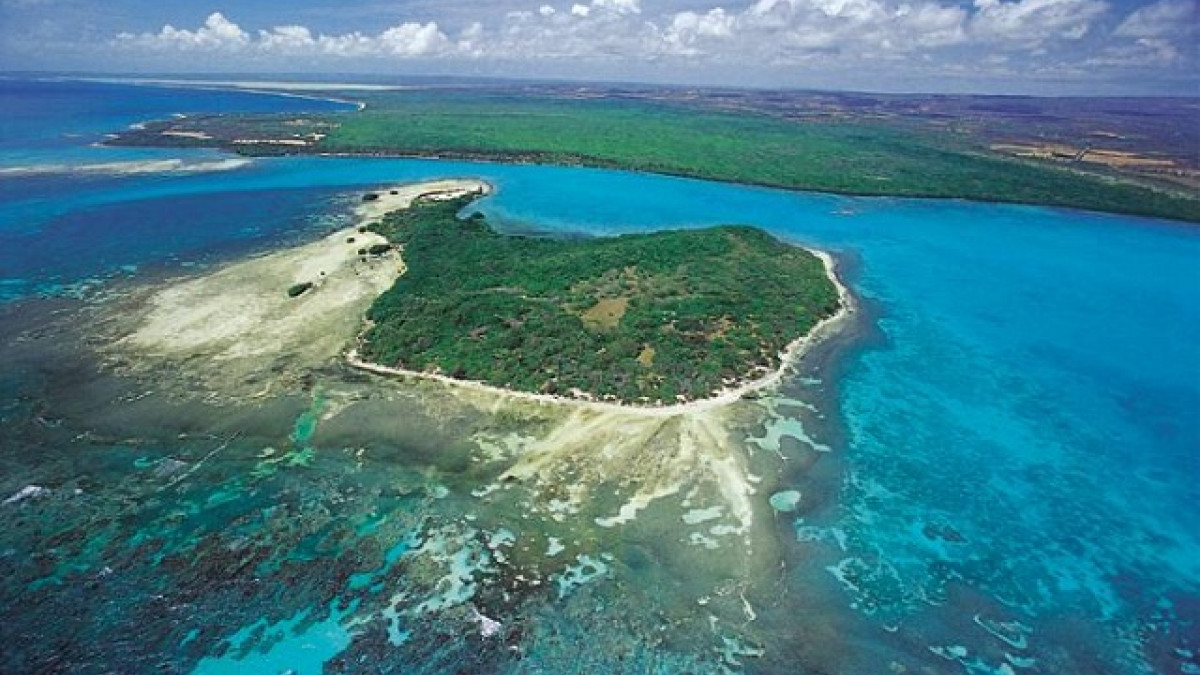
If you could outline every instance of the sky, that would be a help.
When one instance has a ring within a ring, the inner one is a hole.
[[[175,0],[0,0],[0,71],[81,71],[112,74],[267,73],[410,75],[532,78],[871,91],[1067,95],[1200,94],[1200,0],[661,0],[393,0],[389,2]]]

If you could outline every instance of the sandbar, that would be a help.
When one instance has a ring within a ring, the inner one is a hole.
[[[727,406],[755,393],[776,386],[813,346],[842,328],[856,310],[854,298],[838,275],[835,259],[823,250],[807,249],[820,259],[839,296],[839,310],[796,339],[780,354],[780,366],[763,376],[734,383],[708,397],[670,405],[643,405],[597,400],[584,393],[574,396],[542,394],[507,389],[476,381],[455,379],[446,375],[391,367],[362,360],[358,348],[367,311],[373,301],[392,286],[406,268],[398,249],[382,255],[362,255],[362,250],[388,241],[376,233],[359,231],[396,210],[407,208],[417,198],[453,198],[474,192],[487,194],[492,186],[476,179],[449,179],[377,189],[355,207],[356,224],[311,243],[225,266],[208,275],[177,282],[151,295],[135,329],[113,346],[155,360],[186,361],[191,372],[228,393],[252,383],[262,396],[313,369],[331,364],[342,356],[350,367],[377,375],[426,380],[485,395],[548,404],[582,407],[597,412],[616,412],[656,417],[696,414]],[[314,286],[297,297],[289,297],[288,288],[307,282]]]
[[[387,188],[373,193],[378,197],[355,208],[356,224],[326,236],[321,240],[220,267],[216,272],[174,283],[150,296],[133,331],[115,343],[114,348],[143,357],[139,361],[187,362],[188,371],[220,389],[236,389],[244,382],[267,386],[261,393],[310,369],[334,363],[359,331],[367,308],[405,269],[397,250],[378,255],[362,255],[362,250],[387,241],[382,236],[359,230],[388,212],[408,206],[415,198],[425,195],[457,195],[489,189],[484,182],[472,180],[445,180]],[[296,297],[289,297],[288,288],[308,282],[313,288]]]

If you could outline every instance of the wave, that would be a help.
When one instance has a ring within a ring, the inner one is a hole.
[[[190,162],[175,158],[160,160],[141,160],[86,164],[44,164],[9,167],[0,167],[0,177],[11,176],[82,173],[87,174],[108,174],[117,175],[163,173],[196,173],[235,170],[252,164],[252,159],[242,158],[231,158],[212,161]]]

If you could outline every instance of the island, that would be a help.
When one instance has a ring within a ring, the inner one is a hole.
[[[493,397],[536,399],[600,413],[668,416],[720,408],[775,384],[812,343],[836,331],[853,312],[854,299],[838,279],[830,255],[785,243],[758,229],[742,225],[605,237],[510,234],[496,231],[471,205],[493,187],[482,180],[457,178],[381,187],[358,195],[354,223],[313,242],[254,257],[129,298],[123,326],[107,350],[130,374],[185,373],[192,387],[221,393],[230,400],[256,400],[276,390],[307,386],[313,371],[340,365],[391,377],[430,380]]]
[[[368,228],[401,249],[407,271],[371,305],[353,361],[370,369],[430,375],[518,392],[644,406],[675,405],[735,392],[774,375],[801,338],[841,309],[839,289],[823,259],[811,251],[784,243],[754,227],[732,226],[582,239],[502,234],[491,227],[481,213],[459,216],[479,194],[445,195],[434,192],[415,199],[409,207],[372,221]]]

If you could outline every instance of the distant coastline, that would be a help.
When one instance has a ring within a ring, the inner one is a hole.
[[[355,107],[359,112],[366,108],[366,104],[361,101],[339,96],[332,96],[298,92],[349,91],[391,91],[405,88],[399,87],[348,84],[344,83],[311,83],[276,81],[230,80],[195,80],[178,78],[102,77],[59,77],[46,79],[126,85],[225,91],[337,103]]]
[[[485,87],[163,79],[105,80],[319,98],[307,92],[346,92],[348,97],[323,99],[357,106],[356,115],[306,115],[309,129],[294,126],[298,120],[259,115],[222,114],[151,123],[144,129],[126,130],[107,143],[120,146],[214,148],[249,156],[310,155],[337,157],[384,157],[592,167],[845,196],[943,199],[1040,206],[1200,222],[1200,170],[1192,158],[1164,140],[1161,130],[1136,143],[1143,130],[1082,137],[1066,126],[1045,138],[1026,126],[1021,115],[1004,117],[1007,108],[985,101],[960,103],[950,114],[895,116],[886,107],[858,112],[859,98],[848,95],[845,105],[826,102],[794,110],[767,97],[758,100],[744,92],[746,102],[727,108],[698,94],[695,103],[662,91],[588,90],[585,96],[565,87],[546,86],[517,92]],[[995,132],[977,118],[979,109],[1003,122]],[[908,106],[942,105],[925,97],[913,96]],[[179,134],[204,133],[208,138],[187,138]],[[1121,128],[1114,119],[1105,118],[1104,126]],[[841,94],[822,95],[835,102]]]
[[[349,159],[367,157],[385,159],[400,159],[468,162],[482,164],[556,166],[623,171],[635,174],[651,175],[786,191],[831,195],[843,197],[943,201],[967,201],[979,203],[1072,210],[1194,223],[1200,223],[1200,211],[1194,216],[1167,216],[1130,209],[1092,209],[1055,203],[996,197],[966,197],[931,193],[916,193],[896,194],[878,191],[863,191],[801,187],[778,183],[735,178],[700,176],[688,172],[656,169],[652,170],[628,167],[615,162],[592,158],[582,157],[575,161],[552,161],[539,158],[537,153],[522,153],[517,157],[508,154],[450,150],[421,152],[370,151],[356,152],[317,152],[298,147],[289,149],[288,154]],[[267,152],[260,146],[256,148],[230,148],[226,150],[249,157],[278,154]],[[1072,169],[1059,169],[1068,173]]]
[[[699,175],[685,171],[631,167],[614,161],[582,156],[570,159],[548,158],[541,152],[506,153],[448,149],[424,151],[365,150],[361,151],[325,151],[315,146],[261,143],[257,144],[243,143],[236,145],[161,142],[145,143],[131,139],[132,134],[124,131],[106,144],[148,147],[211,147],[251,158],[285,155],[302,155],[333,158],[364,158],[458,161],[485,164],[558,166],[624,171],[637,174],[654,175],[770,189],[851,197],[951,201],[962,200],[983,203],[1077,210],[1196,223],[1200,223],[1200,204],[1195,215],[1169,215],[1148,212],[1132,208],[1116,208],[1102,209],[1044,201],[1005,198],[997,196],[950,196],[933,192],[893,193],[883,191],[857,190],[799,186],[743,178]],[[314,99],[350,103],[337,99]],[[1069,173],[1072,169],[1057,169]],[[362,102],[360,111],[367,107]]]

